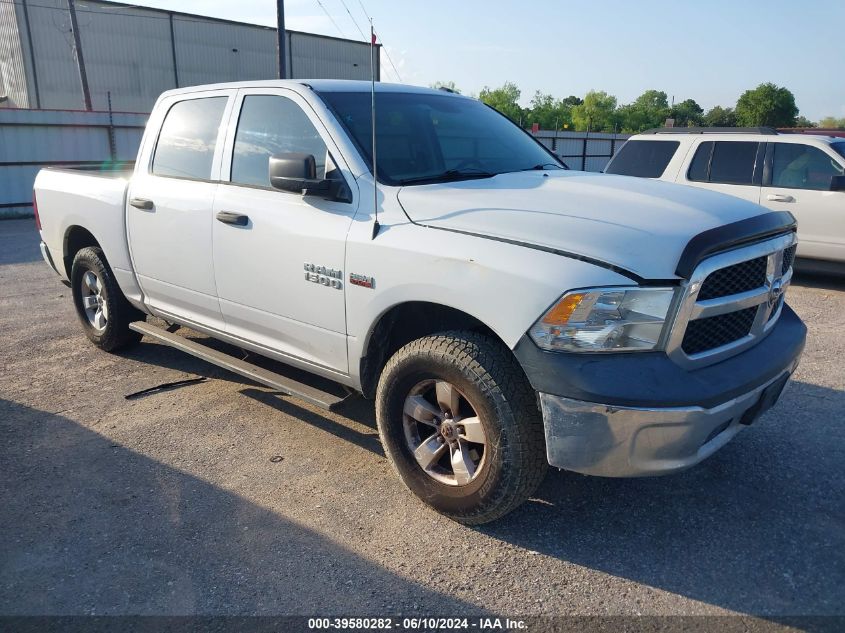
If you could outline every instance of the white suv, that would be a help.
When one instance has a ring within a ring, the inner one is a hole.
[[[723,192],[758,203],[773,211],[791,211],[798,221],[799,237],[798,257],[845,262],[845,138],[779,133],[769,128],[666,128],[648,131],[631,137],[606,167],[606,173],[653,178]]]

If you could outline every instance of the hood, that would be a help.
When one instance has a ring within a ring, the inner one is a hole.
[[[492,178],[405,187],[398,194],[400,203],[413,222],[434,227],[462,231],[549,248],[605,263],[647,279],[673,279],[682,252],[692,238],[702,232],[765,213],[765,209],[745,200],[706,190],[646,179],[572,171],[531,171],[496,175]]]

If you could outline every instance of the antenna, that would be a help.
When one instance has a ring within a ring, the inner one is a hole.
[[[372,157],[374,216],[374,222],[372,235],[371,239],[375,239],[380,229],[378,218],[378,198],[377,175],[377,155],[376,132],[376,111],[375,88],[375,81],[376,71],[375,66],[376,36],[373,25],[372,19],[370,17],[371,35],[371,116],[372,138]]]

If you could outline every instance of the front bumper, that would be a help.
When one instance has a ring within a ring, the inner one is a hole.
[[[775,403],[797,363],[797,358],[792,367],[774,379],[750,392],[712,408],[697,407],[630,408],[592,403],[541,393],[540,399],[544,420],[548,461],[551,465],[586,474],[610,477],[630,477],[666,474],[689,468],[713,454]]]
[[[798,364],[806,338],[806,327],[788,305],[784,305],[780,319],[770,333],[754,347],[716,364],[693,370],[682,369],[662,353],[598,354],[564,354],[541,351],[529,341],[524,341],[514,350],[535,390],[539,393],[545,426],[548,460],[554,466],[587,474],[615,477],[657,475],[685,469],[703,460],[725,444],[764,410],[774,404],[788,378]]]

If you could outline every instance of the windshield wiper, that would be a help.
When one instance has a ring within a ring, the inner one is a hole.
[[[548,162],[546,163],[538,164],[531,167],[525,168],[517,171],[519,171],[545,170],[548,166],[554,167],[558,169],[564,169],[566,168],[557,163]]]
[[[460,170],[452,169],[441,173],[426,176],[403,179],[398,181],[400,185],[418,184],[444,182],[448,182],[472,179],[476,179],[489,178],[498,174],[481,170]]]

